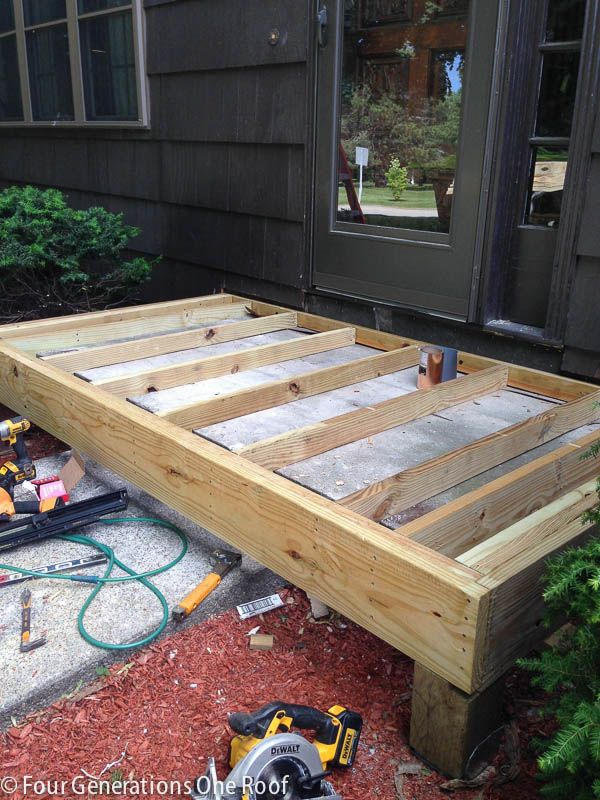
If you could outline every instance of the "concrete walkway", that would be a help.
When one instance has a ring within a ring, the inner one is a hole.
[[[0,589],[0,730],[11,725],[11,717],[21,718],[26,712],[52,703],[63,694],[73,690],[80,680],[96,677],[96,667],[117,661],[127,661],[133,650],[108,651],[92,647],[80,637],[77,627],[77,615],[92,587],[86,584],[45,579],[38,579]],[[129,490],[130,504],[126,516],[151,516],[169,520],[185,531],[190,543],[188,554],[173,570],[151,579],[165,596],[171,608],[211,570],[210,554],[217,548],[227,546],[209,533],[97,464],[88,461],[86,476],[75,489],[73,501],[125,487]],[[100,639],[118,643],[142,639],[158,625],[163,614],[159,601],[139,583],[133,582],[105,587],[85,619],[90,633]],[[142,522],[107,526],[98,524],[80,531],[112,546],[122,561],[139,572],[152,569],[173,559],[180,550],[179,538],[169,531]],[[244,555],[242,565],[228,575],[222,584],[183,625],[197,624],[207,617],[246,601],[268,595],[285,585],[285,581]],[[55,539],[50,539],[0,554],[0,562],[27,568],[32,568],[94,553],[91,548]],[[47,630],[47,645],[29,653],[20,653],[20,594],[25,586],[33,592],[32,639]],[[37,464],[39,477],[56,473],[67,459],[67,454],[61,457],[39,460]],[[82,574],[103,574],[104,566],[86,570]],[[170,621],[166,632],[171,633],[176,625]]]

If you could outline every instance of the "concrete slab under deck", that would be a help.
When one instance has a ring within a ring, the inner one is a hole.
[[[453,407],[374,436],[335,449],[279,470],[280,474],[333,500],[337,500],[370,484],[531,417],[554,406],[557,402],[518,391],[502,390]],[[414,391],[416,387],[417,369],[412,368],[227,421],[196,431],[200,435],[229,449],[235,449],[297,428]],[[198,382],[133,398],[134,402],[152,412],[174,408],[181,404],[204,400],[228,392],[344,363],[380,352],[371,348],[355,345],[234,374]],[[89,380],[126,375],[151,367],[180,363],[192,357],[208,357],[295,338],[302,334],[302,330],[285,330],[238,341],[87,371],[84,376]],[[563,436],[498,467],[483,473],[386,521],[387,526],[396,527],[529,461],[593,430],[595,426],[586,426]]]

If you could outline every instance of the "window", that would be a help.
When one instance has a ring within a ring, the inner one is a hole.
[[[145,88],[142,79],[144,61],[141,22],[141,0],[0,0],[0,124],[61,125],[139,125],[147,122]]]
[[[529,137],[531,166],[524,224],[554,227],[559,223],[578,77],[585,5],[584,0],[549,0],[546,22],[538,48],[540,55],[540,70],[536,114],[534,121],[534,135]]]
[[[489,269],[483,320],[493,328],[520,333],[554,344],[560,342],[564,331],[564,298],[573,264],[573,232],[578,204],[576,194],[582,179],[581,158],[573,158],[573,151],[578,152],[583,132],[581,107],[588,103],[586,84],[593,85],[592,65],[598,54],[590,49],[590,31],[585,31],[586,14],[592,26],[593,4],[582,0],[545,0],[539,3],[515,3],[508,18],[506,51],[511,54],[504,83],[499,115],[500,144],[495,159],[494,203],[492,207],[494,232],[486,241]]]

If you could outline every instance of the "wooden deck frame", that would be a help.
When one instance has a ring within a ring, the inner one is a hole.
[[[424,416],[436,413],[450,407],[506,387],[508,372],[505,367],[496,366],[425,389],[416,391],[307,426],[246,446],[236,451],[245,458],[273,470],[298,462],[343,445],[372,436]]]
[[[189,430],[208,426],[223,421],[313,396],[416,366],[419,361],[420,351],[413,346],[355,360],[348,363],[320,369],[252,387],[219,395],[213,398],[178,406],[163,412],[157,411],[157,415]]]
[[[74,372],[81,372],[98,367],[156,356],[244,338],[295,327],[297,323],[297,316],[294,311],[271,315],[258,319],[251,319],[238,322],[188,330],[165,335],[147,336],[143,338],[117,344],[101,345],[84,350],[78,350],[48,356],[45,361],[57,367]],[[38,340],[36,347],[42,346],[42,342]]]
[[[240,352],[234,352],[227,355],[200,358],[196,357],[184,362],[157,368],[147,369],[120,377],[94,380],[94,384],[120,397],[125,398],[212,378],[269,365],[288,360],[300,358],[329,350],[354,345],[354,330],[350,328],[342,328],[338,330],[297,337],[286,341],[249,348]]]
[[[487,470],[499,465],[581,426],[593,422],[598,416],[600,390],[589,395],[569,402],[482,438],[470,444],[430,460],[392,476],[344,498],[341,502],[345,506],[377,520],[396,514]]]
[[[372,505],[336,503],[189,431],[194,427],[317,394],[415,365],[419,341],[351,325],[351,340],[383,352],[345,364],[317,370],[155,415],[124,400],[130,389],[120,384],[116,395],[70,372],[297,327],[317,333],[347,330],[348,324],[228,295],[144,306],[0,328],[0,401],[115,471],[414,658],[427,679],[456,687],[453,703],[467,703],[487,689],[540,635],[541,590],[537,582],[547,555],[589,534],[578,517],[596,502],[593,482],[599,469],[579,456],[600,433],[585,436],[391,532],[355,509],[379,518]],[[473,374],[414,397],[409,394],[387,405],[401,416],[377,419],[377,431],[419,416],[419,397],[426,413],[507,385],[567,403],[434,461],[425,469],[428,496],[599,416],[597,386],[461,352],[460,370]],[[246,306],[256,318],[207,327],[192,327],[213,304],[216,309]],[[61,348],[85,343],[88,348],[42,358],[35,355],[48,349],[48,341]],[[209,357],[211,374],[222,374],[233,359]],[[118,331],[120,336],[143,336],[117,345],[101,343]],[[429,753],[416,733],[420,751],[435,762],[435,743]],[[469,448],[478,454],[474,473]],[[182,368],[176,380],[190,375]],[[359,428],[351,442],[365,432]]]

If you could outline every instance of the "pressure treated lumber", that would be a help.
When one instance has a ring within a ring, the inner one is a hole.
[[[426,763],[435,764],[437,770],[453,778],[461,778],[472,754],[502,722],[503,686],[500,681],[479,692],[469,695],[464,693],[417,662],[414,671],[409,744]]]
[[[491,590],[490,609],[486,638],[479,649],[481,662],[475,665],[475,673],[487,682],[504,673],[514,662],[516,658],[525,654],[547,637],[549,631],[543,624],[545,609],[542,593],[542,579],[547,559],[567,546],[580,547],[593,532],[591,523],[582,524],[581,513],[598,503],[595,482],[591,482],[564,496],[498,535],[496,551],[478,559],[487,573],[480,578],[480,584]],[[467,558],[474,561],[477,555],[472,552]]]
[[[509,372],[508,385],[552,398],[569,401],[594,392],[595,387],[589,383],[473,354],[461,351],[458,357],[458,367],[461,372],[472,372],[498,365],[506,366]],[[402,335],[389,333],[355,325],[357,343],[383,350],[392,350],[404,346],[429,344]],[[337,320],[298,311],[298,325],[318,331],[327,330],[340,324]],[[250,304],[253,312],[261,316],[271,314],[276,310],[284,310],[284,307],[252,300]]]
[[[331,350],[350,346],[354,344],[354,328],[341,328],[333,331],[316,334],[305,334],[293,339],[217,356],[200,358],[196,357],[187,361],[162,367],[156,367],[116,378],[92,379],[93,384],[120,397],[129,397],[144,394],[149,391],[158,391],[207,379],[235,373]]]
[[[237,451],[240,455],[269,469],[277,469],[352,442],[360,440],[417,419],[505,387],[508,373],[506,367],[493,367],[475,374],[458,378],[427,389],[422,389],[367,407],[338,416],[245,446]]]
[[[574,536],[592,526],[593,522],[582,522],[582,515],[599,504],[596,480],[594,479],[561,497],[495,535],[489,538],[457,557],[459,562],[471,567],[486,576],[485,583],[490,588],[503,582],[532,562],[544,558],[547,553],[566,543]]]
[[[261,385],[223,394],[197,402],[154,412],[159,416],[190,430],[207,426],[231,419],[369,380],[414,366],[419,362],[420,351],[415,347],[407,347],[399,350],[386,352],[359,359],[348,363],[320,369]]]
[[[67,371],[84,371],[93,368],[145,358],[244,338],[279,330],[294,328],[297,324],[296,312],[285,312],[266,317],[256,318],[158,336],[145,337],[115,345],[98,346],[79,351],[48,356],[43,361]]]
[[[10,342],[20,349],[31,353],[73,349],[81,346],[92,345],[122,338],[132,337],[181,329],[219,320],[241,318],[247,314],[246,305],[242,303],[230,303],[214,306],[201,306],[187,310],[185,313],[167,313],[143,319],[127,319],[123,321],[111,321],[92,326],[54,332],[48,331],[42,335],[32,332],[28,334],[11,337]]]
[[[472,675],[476,644],[486,623],[477,612],[487,593],[476,584],[477,573],[409,540],[399,549],[392,533],[277,475],[271,473],[194,434],[178,428],[121,399],[100,390],[37,359],[33,359],[6,344],[0,342],[0,401],[106,466],[254,558],[466,691],[473,691]]]
[[[536,459],[422,516],[403,525],[397,529],[398,534],[413,539],[450,557],[456,557],[504,529],[596,476],[600,471],[600,466],[594,458],[581,458],[591,445],[600,441],[600,429]]]
[[[6,339],[13,337],[25,337],[31,334],[40,337],[48,333],[53,333],[93,328],[106,323],[146,320],[158,317],[177,315],[185,322],[188,312],[195,309],[232,304],[234,300],[234,295],[222,293],[176,300],[113,309],[104,311],[88,312],[46,319],[19,322],[2,326],[2,337]],[[240,298],[235,298],[237,304],[245,301]]]
[[[591,423],[600,417],[600,390],[594,393],[541,413],[536,416],[475,441],[465,446],[382,480],[341,499],[340,504],[373,519],[379,520],[411,507],[464,481],[581,426]]]

